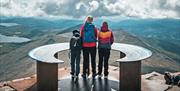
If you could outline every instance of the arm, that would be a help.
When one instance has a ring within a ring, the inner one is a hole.
[[[112,30],[111,32],[111,44],[115,43],[114,42],[114,36]]]
[[[81,36],[79,40],[80,49],[84,48],[83,47],[83,44]]]
[[[80,29],[80,37],[82,38],[83,37],[84,25],[82,25]]]
[[[97,40],[98,37],[98,28],[95,27],[95,36]]]
[[[69,45],[70,51],[72,48],[72,43],[73,41],[71,37]]]

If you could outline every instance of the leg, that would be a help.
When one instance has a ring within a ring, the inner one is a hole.
[[[88,64],[89,66],[89,53],[87,48],[83,48],[83,75],[86,75],[87,71],[87,69],[89,68]]]
[[[90,49],[91,60],[92,72],[94,74],[96,74],[96,47],[94,47]]]
[[[76,76],[78,76],[80,72],[80,56],[81,52],[79,51],[77,51],[76,54]]]
[[[99,58],[98,71],[98,75],[101,75],[102,74],[102,70],[103,60],[103,54],[104,54],[102,49],[100,47],[98,50]]]
[[[76,53],[71,51],[71,75],[74,75],[75,71],[75,59]]]
[[[108,71],[108,63],[110,55],[110,49],[105,49],[104,52],[105,50],[104,55],[105,53],[104,60],[104,75],[107,76],[109,72]]]
[[[38,61],[37,62],[37,91],[58,91],[58,64],[56,63],[48,64],[50,63],[45,63]]]

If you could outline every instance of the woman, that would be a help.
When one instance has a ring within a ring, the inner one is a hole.
[[[96,74],[96,46],[97,36],[98,30],[92,22],[93,22],[93,18],[92,16],[88,16],[86,20],[85,24],[83,24],[81,28],[80,35],[82,39],[83,45],[83,72],[82,77],[85,78],[89,75],[89,55],[91,58],[92,74],[92,77],[95,78]]]
[[[110,55],[111,45],[112,45],[114,41],[113,32],[108,28],[108,24],[107,22],[103,22],[101,29],[98,35],[98,49],[99,57],[98,72],[98,77],[102,77],[102,69],[104,65],[104,78],[107,78],[109,73],[108,70],[108,62]]]

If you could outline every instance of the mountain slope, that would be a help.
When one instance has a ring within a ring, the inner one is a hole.
[[[159,50],[159,49],[152,46],[152,44],[139,37],[135,36],[132,35],[124,31],[120,30],[115,30],[117,31],[114,31],[116,42],[123,43],[133,44],[141,46],[146,48],[152,51],[153,53],[153,55],[149,58],[143,61],[142,62],[142,73],[147,73],[152,71],[156,71],[162,73],[165,71],[172,71],[172,72],[176,71],[180,71],[180,65],[177,61],[172,59],[162,52],[164,51],[163,49]]]
[[[48,44],[64,42],[68,42],[71,36],[69,35],[73,34],[69,31],[72,31],[74,29],[79,29],[80,27],[80,25],[76,25],[76,26],[65,29],[66,30],[59,31],[53,32],[55,31],[47,31],[40,36],[38,36],[30,37],[34,40],[33,41],[23,44],[18,47],[11,50],[5,54],[0,55],[0,81],[6,80],[10,80],[22,77],[29,76],[35,73],[35,62],[31,61],[33,60],[27,55],[30,50],[39,46]],[[115,42],[121,43],[125,43],[138,45],[146,48],[152,51],[153,52],[153,56],[148,59],[143,61],[142,64],[142,73],[146,73],[150,72],[155,71],[162,73],[165,71],[169,71],[173,72],[176,71],[180,71],[180,64],[178,63],[174,60],[170,58],[165,54],[162,52],[163,50],[164,49],[160,50],[154,47],[149,43],[140,37],[134,36],[120,29],[116,30],[113,30],[115,37]],[[59,66],[61,67],[65,67],[69,66],[70,63],[67,55],[68,52],[67,51],[60,53],[60,58],[66,62],[62,65]],[[114,51],[112,51],[111,54],[110,63],[109,61],[110,65],[113,65],[118,66],[116,62],[114,61],[117,60],[119,57],[119,53]],[[9,47],[7,46],[5,46],[1,48],[5,49],[3,48],[5,47]],[[98,61],[98,55],[97,57],[97,63]],[[82,58],[81,61],[82,63]]]

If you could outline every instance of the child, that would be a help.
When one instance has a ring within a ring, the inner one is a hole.
[[[76,81],[78,78],[78,76],[80,72],[80,57],[82,46],[82,42],[80,38],[80,34],[78,30],[74,30],[73,33],[73,35],[71,39],[70,40],[70,45],[71,59],[71,71],[70,75],[71,73],[73,80],[75,78]]]
[[[100,32],[98,34],[98,47],[99,59],[98,70],[98,74],[99,78],[102,77],[102,70],[104,65],[104,78],[107,78],[108,76],[108,72],[109,74],[108,69],[108,62],[110,54],[111,46],[113,44],[114,40],[113,34],[111,30],[108,28],[108,24],[107,22],[103,22]]]

